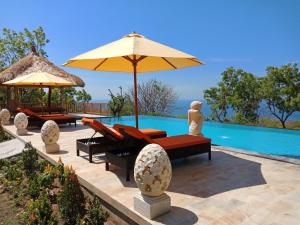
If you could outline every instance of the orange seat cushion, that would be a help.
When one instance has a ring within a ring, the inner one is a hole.
[[[19,108],[18,107],[17,112],[22,112],[26,114],[27,116],[34,117],[41,119],[42,119],[40,115],[27,108]]]
[[[140,129],[140,131],[150,137],[157,136],[166,136],[166,132],[162,130],[160,130],[149,128],[145,128],[147,129]]]
[[[74,119],[74,117],[66,115],[59,115],[47,116],[39,115],[39,117],[43,118],[41,119],[50,120],[59,120],[70,119]]]
[[[201,136],[185,135],[178,135],[180,136],[175,136],[160,138],[154,139],[153,142],[160,145],[161,146],[166,150],[169,150],[181,148],[188,147],[205,143],[209,143],[211,140],[207,138]]]
[[[107,133],[114,137],[115,138],[119,140],[123,140],[123,135],[116,130],[110,127],[108,127],[103,124],[97,120],[85,118],[83,118],[82,121],[84,125],[88,125],[96,131],[100,133],[105,136],[106,134]]]
[[[150,143],[153,143],[152,139],[147,135],[143,133],[139,130],[134,127],[118,124],[117,124],[113,126],[114,129],[118,131],[120,131],[120,129],[123,129],[125,133],[126,132],[129,135],[135,138],[139,139],[143,139]]]

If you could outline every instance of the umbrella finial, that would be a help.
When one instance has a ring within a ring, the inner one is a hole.
[[[144,36],[139,34],[134,31],[133,32],[123,37],[133,37],[144,38]]]

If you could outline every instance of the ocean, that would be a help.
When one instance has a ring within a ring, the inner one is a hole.
[[[177,100],[175,104],[174,109],[170,114],[174,116],[183,115],[187,115],[187,112],[190,107],[190,103],[194,100]],[[259,115],[263,118],[277,119],[270,113],[270,112],[267,107],[267,105],[262,103],[259,110]],[[211,112],[209,105],[206,102],[205,100],[198,100],[202,102],[203,102],[202,111],[202,112],[206,118],[207,117],[211,114]],[[300,120],[300,112],[296,112],[288,119],[291,120]],[[228,117],[233,116],[233,110],[229,108],[228,111]]]
[[[173,109],[169,112],[169,115],[176,116],[182,116],[187,115],[187,113],[190,107],[190,103],[195,100],[184,100],[180,99],[182,100],[177,100],[175,104]],[[276,119],[269,111],[266,105],[262,103],[259,112],[260,116],[265,118]],[[204,103],[203,104],[202,110],[201,110],[205,117],[210,117],[208,116],[212,113],[211,112],[209,105],[206,102],[205,100],[198,100]],[[300,120],[300,112],[296,112],[291,116],[289,120]],[[93,100],[90,102],[100,102],[105,103],[109,101],[107,100]],[[233,113],[232,109],[229,109],[228,112],[228,116],[232,116],[234,114]]]

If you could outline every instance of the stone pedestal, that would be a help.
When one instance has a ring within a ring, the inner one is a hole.
[[[60,146],[56,143],[52,144],[46,144],[44,147],[44,151],[45,149],[46,153],[50,154],[53,153],[58,153],[60,149]]]
[[[139,193],[134,196],[134,209],[142,215],[150,219],[152,219],[170,211],[171,201],[170,197],[166,194],[165,193],[159,196],[153,197],[143,195]]]
[[[27,129],[17,129],[17,134],[20,135],[26,135],[27,133]]]

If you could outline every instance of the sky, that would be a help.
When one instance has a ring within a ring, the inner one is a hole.
[[[82,1],[70,0],[35,1],[31,0],[0,0],[1,9],[0,18],[0,29],[7,28],[19,31],[25,28],[34,29],[41,25],[50,41],[46,48],[49,60],[60,66],[69,59],[80,54],[116,40],[133,31],[141,34],[148,38],[193,55],[205,63],[205,65],[183,69],[150,73],[142,73],[138,75],[138,82],[146,81],[154,78],[172,86],[178,94],[180,99],[203,99],[203,90],[214,86],[220,81],[222,72],[231,66],[243,69],[258,76],[263,76],[267,66],[280,66],[287,63],[300,63],[300,1],[295,0],[183,0],[153,0],[149,1],[143,0],[105,0],[86,0]],[[97,72],[63,67],[63,69],[81,77],[86,83],[85,89],[91,94],[93,99],[109,99],[108,88],[116,92],[121,85],[125,90],[133,85],[133,74],[123,73]]]

